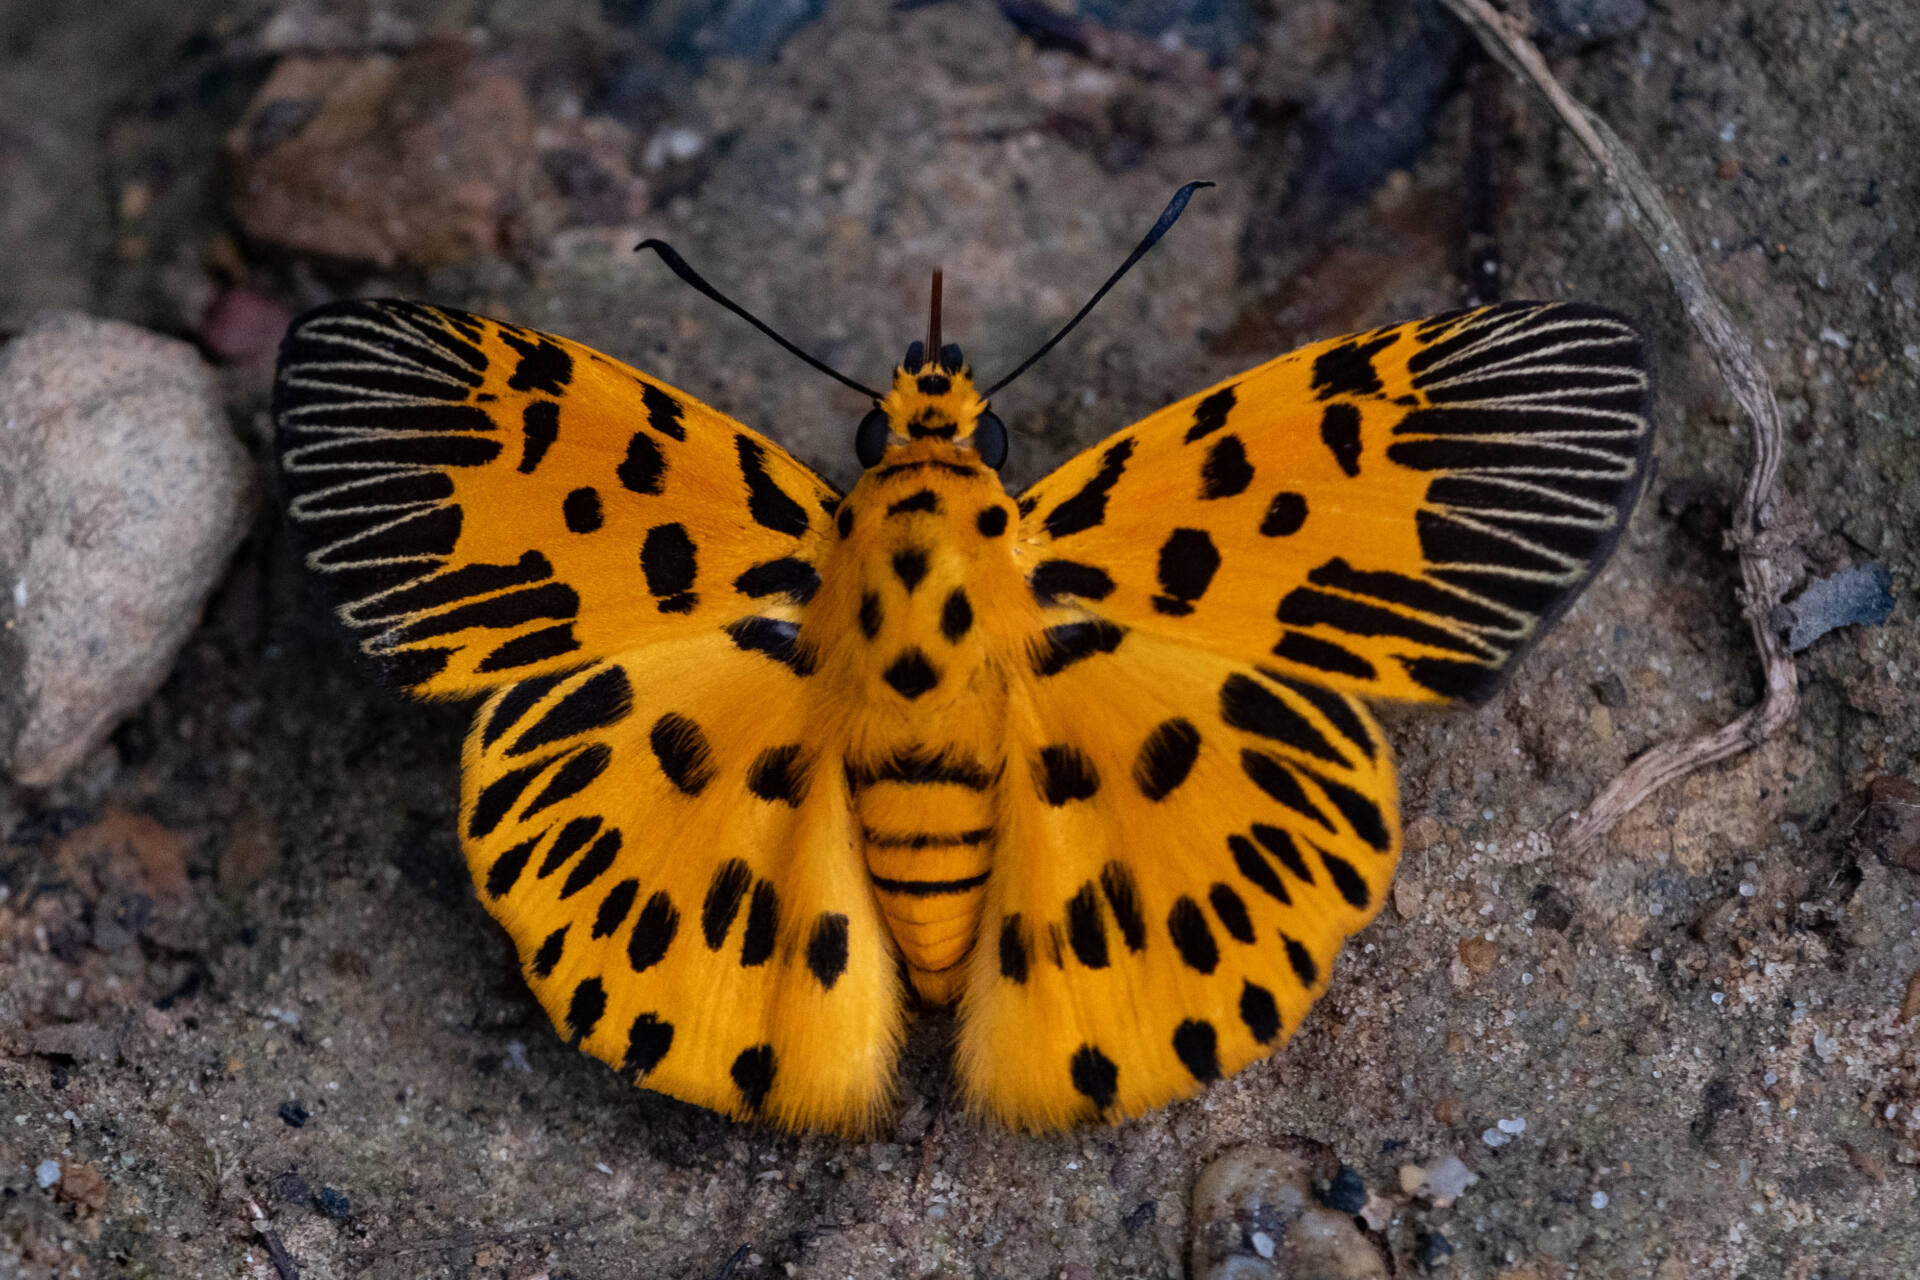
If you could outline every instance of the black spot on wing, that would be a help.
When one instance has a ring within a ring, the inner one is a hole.
[[[773,531],[797,537],[809,528],[806,509],[778,486],[766,470],[764,446],[743,434],[736,436],[736,448],[743,478],[747,486],[749,514],[755,522]]]
[[[1199,904],[1191,897],[1182,895],[1175,902],[1169,914],[1167,924],[1169,934],[1183,963],[1198,973],[1211,974],[1220,962],[1218,946]]]
[[[976,518],[976,527],[982,535],[990,538],[999,536],[1004,533],[1008,525],[1008,514],[1006,506],[996,505],[982,509]]]
[[[1280,1033],[1281,1021],[1276,1000],[1269,989],[1247,980],[1243,987],[1239,1004],[1240,1017],[1250,1033],[1260,1044],[1271,1044]]]
[[[1074,596],[1096,601],[1106,598],[1116,588],[1112,578],[1100,567],[1062,559],[1053,559],[1041,563],[1029,577],[1029,585],[1036,599],[1043,605],[1054,605],[1062,596]]]
[[[1357,338],[1332,348],[1315,359],[1312,377],[1312,389],[1320,399],[1325,400],[1341,395],[1372,395],[1381,391],[1383,386],[1372,364],[1372,357],[1395,341],[1395,335],[1391,334],[1368,343]]]
[[[1308,512],[1308,506],[1304,495],[1296,492],[1282,490],[1272,499],[1259,527],[1259,532],[1266,537],[1281,537],[1293,535],[1304,525]]]
[[[665,892],[655,893],[648,899],[635,923],[628,945],[628,960],[635,973],[645,972],[664,958],[677,932],[680,915]]]
[[[608,727],[621,721],[632,709],[632,690],[624,669],[618,666],[608,666],[571,690],[519,736],[505,751],[506,756],[524,755],[570,737]]]
[[[1042,747],[1036,766],[1035,775],[1039,791],[1051,806],[1060,807],[1070,802],[1089,799],[1099,790],[1098,775],[1092,760],[1071,745],[1055,744]]]
[[[854,510],[849,506],[844,505],[839,508],[835,520],[838,537],[843,540],[850,536],[854,526]]]
[[[591,785],[611,763],[612,749],[604,743],[597,743],[576,752],[556,771],[548,782],[523,811],[521,820],[526,821],[542,810],[572,797]]]
[[[571,622],[526,633],[496,647],[475,667],[479,673],[493,673],[535,664],[576,651],[581,647],[573,632]]]
[[[1126,635],[1125,629],[1106,621],[1097,619],[1052,626],[1042,633],[1032,652],[1032,667],[1037,675],[1054,676],[1069,666],[1097,653],[1113,653]]]
[[[1216,881],[1209,889],[1208,897],[1216,916],[1231,937],[1243,944],[1252,944],[1256,938],[1254,926],[1244,901],[1229,885]]]
[[[485,884],[487,896],[497,899],[512,890],[544,832],[508,849],[497,858],[490,869]]]
[[[1344,766],[1348,762],[1313,724],[1270,690],[1246,675],[1237,672],[1228,676],[1220,691],[1219,702],[1221,718],[1231,727],[1253,733],[1301,752]]]
[[[522,474],[534,473],[557,436],[559,425],[559,405],[552,401],[534,401],[523,408],[522,419],[524,440],[522,457],[517,469]]]
[[[1261,823],[1256,823],[1251,827],[1255,839],[1293,875],[1307,884],[1316,883],[1315,877],[1299,851],[1291,835],[1284,829]]]
[[[1370,892],[1364,879],[1349,861],[1320,849],[1319,855],[1337,889],[1348,904],[1357,910],[1366,910],[1370,901]]]
[[[690,612],[697,606],[698,596],[692,589],[697,578],[698,548],[682,525],[676,522],[654,526],[645,536],[640,554],[640,563],[651,594],[655,596],[659,612],[681,615]]]
[[[1325,407],[1320,426],[1320,435],[1323,443],[1332,454],[1336,463],[1347,477],[1358,477],[1362,446],[1360,433],[1361,419],[1358,408],[1346,402],[1336,402]]]
[[[577,1046],[590,1035],[604,1013],[608,1002],[605,989],[600,977],[590,977],[580,982],[573,991],[565,1019],[567,1037],[570,1043]]]
[[[569,873],[557,897],[563,901],[593,884],[612,866],[622,844],[622,836],[618,829],[610,829],[603,832]]]
[[[670,711],[657,719],[649,734],[650,744],[662,771],[678,790],[690,796],[699,794],[716,774],[711,747],[704,733],[693,720]]]
[[[1272,651],[1275,656],[1331,674],[1372,681],[1377,675],[1375,668],[1366,659],[1335,643],[1299,631],[1286,631]]]
[[[520,358],[507,384],[510,389],[518,391],[537,391],[557,396],[562,394],[572,377],[573,361],[563,349],[546,337],[500,326],[496,331],[500,339],[519,354]]]
[[[1097,527],[1104,522],[1108,495],[1123,473],[1135,447],[1133,440],[1121,440],[1108,448],[1103,455],[1101,468],[1076,493],[1053,508],[1043,520],[1043,528],[1049,537],[1056,539]]]
[[[578,614],[579,597],[572,588],[561,582],[549,583],[473,601],[408,624],[399,630],[393,644],[403,645],[454,634],[474,628],[507,630],[545,619],[572,619]]]
[[[1368,637],[1390,636],[1475,657],[1484,651],[1479,643],[1406,614],[1310,587],[1295,587],[1281,601],[1275,616],[1284,624],[1299,627],[1322,625],[1353,635]]]
[[[536,762],[503,774],[486,785],[477,796],[467,824],[468,839],[481,840],[492,832],[534,779],[551,763],[550,759]]]
[[[865,638],[871,641],[876,638],[883,621],[882,603],[877,592],[868,591],[863,593],[858,615],[858,623]]]
[[[701,916],[702,935],[709,950],[717,951],[722,947],[743,902],[752,879],[748,866],[742,859],[728,859],[715,871],[704,899]]]
[[[1288,689],[1296,696],[1312,705],[1339,733],[1371,759],[1376,757],[1378,747],[1366,725],[1348,698],[1329,690],[1261,668],[1263,675]]]
[[[1201,740],[1197,728],[1187,719],[1176,717],[1163,722],[1150,732],[1137,753],[1133,774],[1136,786],[1147,799],[1156,802],[1162,801],[1186,780],[1197,758]]]
[[[1101,869],[1100,885],[1123,941],[1130,952],[1139,953],[1144,949],[1147,939],[1147,929],[1142,909],[1137,879],[1129,869],[1117,861],[1110,861]]]
[[[1282,938],[1289,963],[1295,975],[1303,987],[1311,989],[1318,981],[1319,977],[1318,965],[1306,947],[1296,940],[1282,933]]]
[[[1250,780],[1272,799],[1317,823],[1329,832],[1337,831],[1332,823],[1311,800],[1288,765],[1268,754],[1250,749],[1243,749],[1241,755],[1243,770]]]
[[[1215,500],[1240,495],[1251,485],[1255,473],[1239,435],[1228,434],[1209,446],[1201,471],[1201,485],[1199,496],[1202,500]]]
[[[777,1065],[773,1046],[769,1043],[763,1043],[742,1051],[735,1059],[730,1070],[730,1076],[740,1091],[747,1108],[751,1111],[758,1111],[771,1089],[776,1075]]]
[[[748,788],[762,800],[783,802],[796,809],[805,795],[807,783],[801,744],[791,743],[766,749],[755,759],[748,772]]]
[[[1185,443],[1192,443],[1218,430],[1224,426],[1236,402],[1235,388],[1229,386],[1214,392],[1202,399],[1196,406],[1194,423],[1190,426],[1184,437]]]
[[[771,883],[763,879],[756,882],[749,907],[747,925],[743,935],[740,963],[743,967],[756,967],[763,964],[772,956],[777,936],[779,909],[778,895]]]
[[[562,925],[545,938],[530,962],[529,967],[533,974],[542,979],[549,978],[563,956],[566,935],[570,926]]]
[[[806,962],[809,970],[824,989],[831,990],[847,968],[849,956],[849,919],[844,913],[823,913],[817,918],[807,945]]]
[[[526,680],[512,686],[495,703],[482,734],[482,749],[489,748],[523,719],[526,714],[566,678],[566,673],[557,673]]]
[[[723,629],[737,647],[743,651],[756,652],[783,664],[799,676],[810,676],[815,668],[811,651],[798,643],[799,625],[793,622],[760,616],[756,616],[730,623]]]
[[[1221,557],[1210,535],[1202,530],[1181,527],[1172,532],[1159,551],[1157,572],[1162,594],[1154,597],[1152,603],[1157,612],[1171,617],[1192,614],[1194,603],[1204,595],[1221,563]]]
[[[999,971],[1003,977],[1016,983],[1024,984],[1028,977],[1030,961],[1029,950],[1020,913],[1015,913],[1003,918],[998,938]]]
[[[804,560],[793,557],[784,557],[754,565],[734,579],[735,590],[755,599],[782,594],[794,603],[803,604],[811,600],[820,585],[820,578],[813,565]]]
[[[1376,851],[1384,852],[1391,847],[1392,837],[1381,809],[1371,798],[1354,789],[1314,771],[1303,768],[1347,821],[1357,835]]]
[[[1290,893],[1272,865],[1251,840],[1238,834],[1229,835],[1227,842],[1236,867],[1247,879],[1270,897],[1284,905],[1292,905]]]
[[[628,1045],[622,1065],[624,1071],[637,1079],[642,1078],[657,1066],[670,1049],[674,1035],[673,1024],[660,1019],[657,1014],[649,1012],[637,1016],[629,1032]]]
[[[1105,969],[1110,962],[1103,911],[1094,885],[1090,882],[1081,887],[1067,905],[1067,935],[1072,951],[1081,964],[1090,969]]]
[[[626,879],[614,886],[603,900],[597,912],[592,930],[592,938],[599,939],[612,936],[623,924],[637,897],[639,882],[634,879]]]
[[[1210,1083],[1219,1079],[1221,1074],[1217,1051],[1217,1034],[1213,1024],[1204,1020],[1187,1019],[1181,1022],[1173,1036],[1173,1046],[1177,1056],[1198,1082]]]
[[[624,459],[616,468],[616,476],[624,487],[635,493],[657,496],[665,490],[663,480],[666,469],[666,460],[659,446],[646,431],[635,431],[630,438]]]
[[[681,405],[675,398],[659,387],[643,382],[641,386],[643,404],[648,414],[649,424],[653,429],[677,441],[684,441],[686,437]]]
[[[579,535],[595,532],[602,527],[604,520],[601,500],[597,491],[591,487],[580,487],[571,491],[563,501],[562,508],[564,522],[569,531]]]
[[[1077,1050],[1070,1061],[1069,1068],[1070,1079],[1076,1091],[1089,1099],[1097,1109],[1103,1111],[1112,1105],[1117,1092],[1118,1068],[1112,1060],[1095,1046],[1087,1043]]]

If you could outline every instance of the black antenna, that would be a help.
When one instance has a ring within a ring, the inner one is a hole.
[[[1070,321],[1010,373],[988,388],[982,395],[988,398],[1014,380],[1047,353],[1084,319],[1108,291],[1168,232],[1182,213],[1196,190],[1214,186],[1214,182],[1201,180],[1187,183],[1176,192],[1143,240]]]
[[[941,348],[941,319],[943,280],[943,271],[936,267],[932,273],[929,327],[925,350],[929,356],[937,360],[938,354]]]
[[[882,399],[881,394],[841,373],[803,350],[726,296],[704,279],[667,242],[650,238],[636,246],[635,252],[651,249],[683,282],[747,321],[790,353],[816,369],[876,401]]]

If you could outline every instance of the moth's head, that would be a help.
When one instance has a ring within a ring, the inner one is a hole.
[[[929,360],[926,343],[915,341],[895,371],[892,389],[859,424],[854,445],[861,465],[870,469],[881,462],[891,448],[907,447],[917,440],[949,441],[958,452],[971,450],[985,466],[998,470],[1006,460],[1008,445],[1006,426],[989,409],[974,385],[972,371],[957,344],[943,344],[935,357]]]

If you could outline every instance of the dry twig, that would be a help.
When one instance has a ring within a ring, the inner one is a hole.
[[[1574,820],[1556,843],[1565,852],[1583,853],[1652,792],[1706,765],[1756,747],[1791,721],[1797,705],[1797,678],[1787,646],[1770,620],[1786,587],[1785,575],[1773,558],[1781,537],[1770,531],[1776,520],[1775,490],[1782,449],[1782,426],[1770,382],[1752,347],[1711,288],[1681,226],[1633,151],[1598,117],[1564,90],[1514,19],[1481,0],[1441,0],[1511,73],[1538,92],[1584,146],[1610,185],[1624,198],[1633,226],[1655,256],[1753,428],[1753,458],[1728,537],[1738,556],[1744,584],[1743,605],[1762,661],[1763,695],[1760,702],[1720,729],[1694,738],[1661,744],[1633,761]]]

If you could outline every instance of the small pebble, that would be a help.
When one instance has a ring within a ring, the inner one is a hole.
[[[1525,1132],[1528,1124],[1522,1116],[1508,1119],[1497,1120],[1497,1127],[1501,1132],[1511,1135],[1517,1135]]]
[[[1603,1210],[1608,1206],[1610,1199],[1607,1193],[1603,1191],[1595,1190],[1590,1197],[1591,1207],[1596,1210]]]
[[[1320,1198],[1327,1207],[1339,1212],[1353,1214],[1359,1213],[1366,1203],[1367,1193],[1364,1181],[1356,1170],[1342,1163],[1334,1178]]]
[[[298,1101],[290,1100],[280,1104],[278,1111],[279,1118],[290,1127],[301,1128],[306,1124],[310,1117],[306,1108]]]
[[[43,1189],[51,1187],[60,1181],[61,1175],[61,1166],[57,1160],[49,1158],[40,1162],[35,1171],[37,1185]]]
[[[1459,1157],[1448,1155],[1437,1162],[1427,1171],[1426,1184],[1429,1195],[1437,1201],[1456,1201],[1478,1178]]]
[[[329,1187],[323,1187],[314,1198],[316,1208],[324,1215],[335,1220],[344,1220],[350,1215],[350,1207],[348,1197],[339,1190]]]

